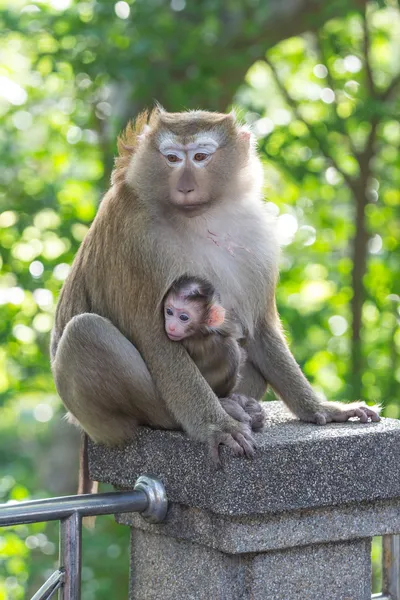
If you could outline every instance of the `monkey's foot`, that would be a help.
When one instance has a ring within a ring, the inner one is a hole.
[[[236,430],[229,433],[221,431],[219,432],[215,432],[210,440],[210,450],[212,460],[217,468],[221,468],[221,463],[219,455],[219,446],[222,445],[229,447],[232,451],[234,455],[240,457],[245,456],[248,458],[253,458],[255,453],[256,444],[251,432],[249,425],[238,423]]]
[[[379,422],[380,418],[379,414],[380,408],[379,406],[369,407],[363,402],[354,402],[350,404],[344,404],[333,402],[328,403],[324,403],[318,411],[314,413],[313,418],[309,419],[319,425],[324,425],[330,422],[345,422],[354,417],[359,418],[361,423],[366,423],[370,420],[372,422]]]
[[[256,399],[239,394],[233,393],[230,397],[232,401],[236,402],[240,406],[241,406],[250,419],[250,426],[253,431],[258,432],[262,430],[264,426],[266,418],[265,413],[260,403]]]
[[[224,410],[235,420],[245,424],[250,425],[251,421],[251,418],[247,411],[244,409],[243,405],[236,400],[233,396],[224,398],[220,398],[220,403]]]

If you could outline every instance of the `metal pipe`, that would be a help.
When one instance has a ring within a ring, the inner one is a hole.
[[[145,519],[152,523],[158,523],[164,520],[167,513],[168,503],[165,489],[162,483],[153,477],[144,475],[136,480],[134,491],[61,497],[0,505],[0,526],[8,526],[55,520],[60,520],[60,569],[51,576],[31,600],[49,600],[55,591],[59,588],[59,600],[81,600],[81,565],[82,559],[81,552],[82,517],[133,512],[140,512]]]
[[[129,512],[142,512],[148,508],[149,502],[147,494],[142,490],[124,492],[114,492],[102,494],[89,494],[77,496],[69,496],[0,505],[0,526],[7,526],[54,520],[66,519],[76,512],[80,517]]]
[[[387,595],[392,600],[400,600],[400,535],[385,535],[383,538],[383,596]]]
[[[60,587],[64,580],[64,571],[58,570],[51,575],[41,587],[34,595],[30,600],[45,600],[49,599],[54,592]]]
[[[78,512],[74,512],[71,516],[61,521],[60,526],[60,569],[64,569],[65,575],[64,584],[59,592],[59,600],[76,600],[81,598],[81,547],[82,519]]]

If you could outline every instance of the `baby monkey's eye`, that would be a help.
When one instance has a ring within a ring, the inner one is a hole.
[[[166,310],[166,314],[170,316],[173,316],[173,312],[171,308],[167,308]]]
[[[194,156],[194,160],[197,162],[201,162],[207,159],[209,155],[206,153],[196,153]]]
[[[180,158],[176,155],[172,154],[168,154],[167,156],[167,160],[172,163],[180,162]]]
[[[181,314],[179,318],[181,321],[186,322],[189,320],[189,316],[187,314],[183,313],[184,314]]]

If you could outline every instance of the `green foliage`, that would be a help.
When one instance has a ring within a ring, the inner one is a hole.
[[[315,33],[289,39],[282,21],[271,27],[263,3],[209,0],[204,2],[151,0],[123,2],[56,0],[1,2],[0,24],[4,39],[0,59],[0,186],[0,498],[2,502],[75,492],[76,440],[61,423],[62,411],[49,370],[48,346],[56,299],[74,256],[91,223],[100,198],[108,184],[118,130],[135,112],[158,99],[171,110],[200,106],[222,110],[233,101],[257,134],[265,167],[267,209],[277,217],[277,230],[283,244],[282,273],[278,294],[279,307],[295,355],[319,393],[348,400],[361,391],[365,400],[383,402],[386,416],[399,417],[399,332],[400,262],[399,65],[400,15],[394,2],[368,5],[368,27],[360,14],[329,20],[323,27],[323,14],[307,18]],[[6,529],[0,532],[0,600],[30,598],[57,561],[57,529],[54,523]],[[127,597],[127,528],[116,526],[111,517],[98,519],[95,532],[84,533],[83,598],[100,600]],[[353,252],[352,241],[359,225],[356,208],[362,204],[366,230],[366,270],[353,269],[362,254]],[[362,342],[352,339],[354,285],[361,281]],[[286,23],[287,32],[296,33],[295,25]],[[374,130],[372,149],[367,145]]]
[[[400,379],[399,347],[400,265],[399,256],[400,222],[400,184],[399,67],[395,57],[399,55],[400,14],[398,10],[388,6],[379,10],[371,4],[366,19],[359,15],[344,20],[333,20],[315,34],[283,41],[268,52],[265,60],[257,62],[247,73],[247,82],[237,94],[237,102],[246,109],[245,117],[259,134],[261,149],[265,157],[266,191],[269,210],[278,216],[278,231],[285,245],[278,299],[279,307],[292,335],[294,353],[319,391],[345,399],[361,394],[368,402],[383,402],[387,416],[398,417],[400,413],[398,394]],[[361,345],[352,336],[354,285],[359,283],[365,287],[361,292],[362,322]],[[358,270],[354,260],[360,260],[360,247],[354,252],[354,236],[365,223],[365,271]],[[362,220],[356,216],[359,205],[363,210]],[[360,355],[355,364],[352,352]],[[371,70],[372,84],[369,79],[367,64]]]

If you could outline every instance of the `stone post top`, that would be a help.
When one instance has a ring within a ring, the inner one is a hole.
[[[221,450],[222,470],[215,470],[204,445],[190,440],[183,432],[155,430],[141,426],[133,441],[123,448],[111,448],[91,443],[89,449],[89,467],[91,477],[95,480],[110,483],[119,488],[132,488],[138,475],[151,474],[162,480],[166,488],[169,501],[203,509],[219,514],[236,516],[271,513],[400,497],[400,420],[382,419],[380,423],[363,424],[356,422],[318,426],[301,422],[289,413],[281,402],[264,403],[267,421],[264,431],[256,435],[258,448],[254,459],[234,458],[227,447]]]

